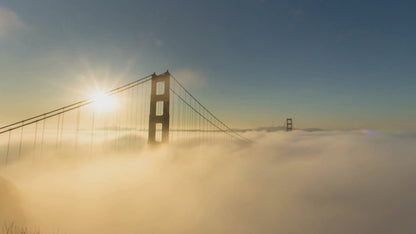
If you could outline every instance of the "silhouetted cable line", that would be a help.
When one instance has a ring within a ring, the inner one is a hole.
[[[247,138],[242,136],[236,132],[223,122],[220,120],[210,111],[201,103],[181,84],[171,73],[171,76],[178,85],[191,97],[206,111],[216,120],[222,124],[224,126],[230,131],[239,137],[244,139],[249,142],[251,142],[251,140]]]
[[[23,120],[0,128],[1,129],[2,129],[9,127],[13,127],[2,131],[1,130],[0,134],[14,130],[46,119],[65,113],[70,111],[90,104],[94,102],[94,100],[92,99],[88,99],[76,103],[59,108],[52,111],[47,112],[40,115]],[[105,95],[111,96],[122,92],[126,90],[137,86],[150,80],[151,76],[146,76],[148,77],[145,77],[118,88],[105,92]],[[29,122],[26,122],[30,120],[34,120]],[[14,128],[15,125],[19,125],[15,127]]]
[[[197,110],[189,103],[180,96],[172,89],[170,89],[172,93],[178,97],[181,100],[195,112],[198,114],[207,121],[213,126],[217,128],[220,131],[227,134],[228,135],[234,138],[236,138],[238,139],[238,137],[231,134],[226,130],[223,129],[214,123],[201,113]],[[246,141],[248,140],[242,137],[238,140],[243,140]]]
[[[22,127],[25,122],[30,121],[39,118],[43,117],[41,116],[49,115],[56,112],[61,111],[67,108],[71,108],[71,107],[80,105],[87,102],[91,100],[91,97],[90,99],[86,99],[66,106],[58,108],[48,112],[46,112],[42,114],[19,121],[5,126],[0,127],[0,130],[3,129],[15,126],[16,125],[21,124]],[[125,90],[136,86],[139,84],[143,83],[142,81],[146,80],[151,78],[151,74],[147,76],[139,79],[117,88],[105,92],[106,95],[112,95]],[[8,131],[2,131],[0,134],[6,132]],[[42,120],[41,118],[39,121]]]

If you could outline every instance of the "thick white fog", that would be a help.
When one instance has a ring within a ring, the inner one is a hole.
[[[377,134],[363,131],[345,132],[311,132],[295,131],[290,133],[282,132],[247,132],[246,136],[256,140],[252,145],[243,147],[227,144],[195,146],[190,143],[165,147],[151,151],[127,152],[122,153],[105,150],[89,155],[78,155],[75,159],[69,155],[56,155],[52,153],[34,161],[30,160],[15,162],[0,170],[0,217],[1,225],[12,222],[45,233],[146,233],[349,233],[416,233],[416,136],[409,134]]]

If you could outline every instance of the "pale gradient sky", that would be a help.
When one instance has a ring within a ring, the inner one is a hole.
[[[154,72],[160,73],[168,69],[177,77],[193,75],[197,80],[190,82],[190,90],[208,107],[222,119],[234,127],[258,127],[281,123],[285,117],[293,117],[295,126],[305,128],[402,130],[416,130],[416,77],[416,16],[414,12],[416,5],[415,1],[279,1],[263,0],[197,1],[161,0],[135,1],[43,1],[3,0],[0,4],[0,119],[1,125],[85,98],[96,83],[103,88],[111,88]]]

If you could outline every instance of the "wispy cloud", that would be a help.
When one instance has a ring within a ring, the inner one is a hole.
[[[16,30],[25,28],[26,26],[24,23],[16,13],[16,12],[4,7],[0,7],[0,38],[8,36],[10,33]]]

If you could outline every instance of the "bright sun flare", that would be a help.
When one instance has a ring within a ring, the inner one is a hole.
[[[108,95],[103,92],[99,92],[95,94],[94,94],[91,99],[96,109],[100,111],[108,111],[114,109],[116,103],[114,97]]]

